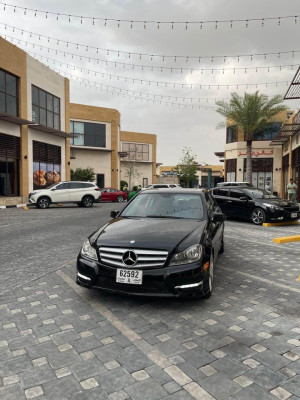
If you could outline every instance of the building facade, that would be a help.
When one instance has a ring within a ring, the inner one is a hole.
[[[282,124],[290,118],[292,112],[286,111],[273,118],[275,119],[263,130],[256,133],[252,145],[252,182],[255,187],[263,189],[268,182],[272,191],[280,195],[283,187],[282,178],[282,147],[274,145],[273,141],[280,131]],[[224,154],[224,175],[225,181],[246,181],[246,162],[247,152],[243,132],[239,131],[236,126],[228,126],[226,129],[226,142]]]
[[[70,180],[70,169],[93,167],[96,175],[96,183],[100,186],[120,188],[120,179],[126,180],[126,166],[135,149],[137,157],[135,163],[138,173],[135,178],[134,183],[146,186],[156,181],[156,135],[131,132],[120,131],[120,114],[118,110],[70,103],[69,88],[69,81],[6,40],[0,37],[0,206],[28,202],[28,195],[32,190],[46,188],[60,181]]]
[[[157,137],[155,134],[138,133],[138,132],[121,131],[120,137],[121,147],[121,180],[126,181],[128,184],[130,189],[134,186],[140,185],[142,187],[147,187],[149,184],[156,183],[156,159]]]
[[[29,192],[38,188],[45,188],[58,181],[70,179],[69,110],[69,81],[53,71],[4,39],[0,38],[0,54],[6,57],[0,57],[0,205],[26,201]]]

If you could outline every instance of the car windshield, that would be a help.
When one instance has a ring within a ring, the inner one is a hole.
[[[132,217],[155,218],[191,219],[199,220],[203,220],[204,216],[204,210],[201,195],[197,194],[181,193],[164,193],[160,192],[154,193],[148,193],[144,192],[137,196],[125,209],[121,214],[122,217]]]
[[[245,192],[251,197],[257,199],[277,199],[278,197],[269,192],[265,190],[257,189],[244,189]]]

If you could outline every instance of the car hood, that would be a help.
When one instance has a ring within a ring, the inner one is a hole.
[[[156,249],[172,251],[177,245],[180,251],[196,243],[200,243],[207,221],[203,221],[176,219],[146,218],[124,218],[120,217],[111,221],[90,237],[90,241],[97,246],[107,246],[133,248]]]
[[[280,207],[292,207],[296,205],[292,202],[287,200],[281,199],[255,199],[256,202],[265,203],[272,205],[274,205]]]

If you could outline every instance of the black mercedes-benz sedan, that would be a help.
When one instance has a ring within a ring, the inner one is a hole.
[[[214,188],[211,192],[223,212],[227,216],[242,219],[251,220],[254,224],[259,225],[265,222],[271,222],[292,221],[300,218],[299,206],[290,201],[281,199],[269,192],[264,190],[248,187],[239,187],[233,186],[231,187],[220,187]]]
[[[153,296],[167,296],[196,295],[208,297],[212,294],[215,262],[219,252],[224,252],[224,215],[209,192],[198,189],[173,189],[148,189],[140,192],[120,211],[112,211],[110,215],[113,219],[90,236],[84,243],[77,260],[77,284],[87,287],[96,287],[105,290],[129,294]]]

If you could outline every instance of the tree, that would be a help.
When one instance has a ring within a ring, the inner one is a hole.
[[[256,91],[254,94],[246,93],[245,92],[243,97],[236,93],[231,93],[231,98],[229,102],[223,101],[225,100],[215,102],[218,107],[216,111],[226,118],[226,126],[236,125],[244,134],[247,148],[246,181],[252,183],[252,143],[254,139],[254,134],[268,126],[272,120],[272,118],[281,112],[286,110],[286,107],[282,104],[283,98],[279,94],[270,98],[267,96]],[[219,127],[225,125],[219,123]]]
[[[185,147],[182,151],[182,156],[179,162],[175,168],[175,169],[180,177],[180,178],[186,182],[186,187],[189,187],[190,181],[195,181],[197,177],[196,174],[197,169],[197,165],[198,165],[195,159],[195,155],[191,154],[191,149],[187,147]]]
[[[128,189],[131,190],[132,179],[137,178],[140,176],[140,175],[137,163],[139,160],[139,156],[138,149],[137,145],[130,145],[130,150],[127,157],[125,161],[122,161],[122,166],[125,170],[125,176],[126,178],[127,176],[129,185],[128,184]]]
[[[92,167],[89,167],[85,168],[77,168],[75,171],[71,169],[71,180],[74,181],[95,181],[95,173],[93,168]]]

